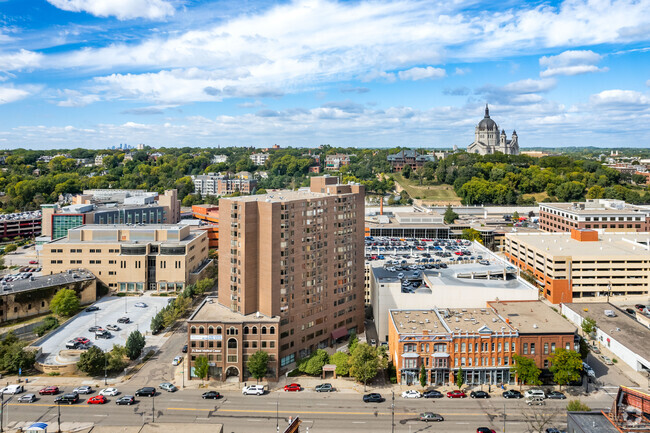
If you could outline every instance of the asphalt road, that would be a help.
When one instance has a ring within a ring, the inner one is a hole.
[[[159,392],[155,398],[140,397],[135,406],[117,406],[113,396],[106,405],[86,405],[87,396],[81,396],[81,401],[74,405],[61,405],[61,421],[93,422],[99,425],[141,425],[143,421],[152,422],[155,413],[155,422],[184,423],[200,422],[207,423],[211,422],[224,424],[224,432],[254,433],[275,431],[276,420],[283,427],[289,416],[299,416],[310,432],[391,432],[391,403],[389,394],[387,401],[377,404],[364,404],[360,395],[349,393],[321,394],[308,390],[297,393],[274,392],[261,396],[244,396],[236,391],[226,392],[221,400],[204,400],[199,397],[204,390],[183,390],[175,393]],[[536,411],[555,416],[551,425],[563,429],[566,421],[565,409],[566,401],[548,400],[545,406],[533,409],[526,406],[523,400],[506,400],[500,397],[485,400],[413,399],[408,400],[395,397],[395,432],[473,432],[479,426],[491,427],[499,433],[503,432],[503,415],[505,406],[507,432],[520,433],[527,429],[526,415]],[[17,422],[44,421],[56,426],[57,412],[53,396],[43,396],[33,404],[17,403],[13,397],[7,404],[5,412],[5,427]],[[611,397],[602,395],[582,399],[594,409],[608,408],[611,403]],[[446,419],[442,424],[421,422],[417,419],[419,412],[430,411],[442,414]],[[120,389],[121,395],[134,393],[136,387],[128,386]]]

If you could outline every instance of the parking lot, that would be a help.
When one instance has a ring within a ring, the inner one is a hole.
[[[173,298],[165,297],[120,297],[113,296],[102,298],[95,303],[100,309],[94,312],[83,311],[67,323],[47,336],[40,344],[43,354],[38,361],[48,364],[62,364],[57,358],[60,351],[65,349],[66,342],[78,337],[86,337],[95,345],[105,351],[111,349],[114,344],[125,345],[127,337],[133,330],[138,330],[147,336],[147,346],[151,345],[150,323],[153,316]],[[110,331],[113,337],[106,339],[96,339],[94,332],[90,332],[89,328],[96,326],[105,327],[110,324],[119,326],[120,331]],[[129,317],[131,322],[127,324],[117,323],[118,319],[125,316]],[[135,307],[135,303],[146,303],[146,308]]]

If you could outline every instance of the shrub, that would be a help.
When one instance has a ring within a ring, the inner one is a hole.
[[[575,400],[571,400],[567,405],[567,411],[584,411],[586,412],[591,410],[591,408],[577,399]]]
[[[60,373],[58,372],[52,372],[48,373],[48,376],[60,376]]]

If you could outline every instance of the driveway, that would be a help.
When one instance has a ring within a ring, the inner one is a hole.
[[[110,296],[98,300],[94,305],[98,306],[101,310],[89,313],[84,310],[63,326],[47,336],[40,344],[43,354],[39,360],[47,364],[58,364],[70,362],[56,360],[60,350],[64,350],[66,342],[77,337],[86,337],[95,345],[105,351],[110,350],[114,344],[125,345],[128,335],[133,331],[138,330],[146,336],[146,345],[151,346],[163,336],[151,336],[150,329],[150,323],[153,316],[173,298],[167,297],[122,297]],[[93,326],[100,326],[105,328],[109,323],[121,327],[120,331],[110,331],[114,336],[109,339],[96,339],[95,335],[87,330]],[[117,324],[117,319],[124,316],[131,318],[131,324]],[[133,305],[139,302],[147,303],[147,308],[140,308]]]

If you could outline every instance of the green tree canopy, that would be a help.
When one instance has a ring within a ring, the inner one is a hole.
[[[14,244],[10,244],[6,246],[4,250],[6,254],[16,251],[18,247]]]
[[[574,412],[587,412],[592,411],[590,407],[583,403],[578,399],[573,399],[575,400],[570,400],[567,405],[567,411]]]
[[[513,358],[514,364],[510,368],[511,372],[516,374],[521,384],[536,385],[541,385],[541,381],[539,378],[541,371],[536,365],[534,360],[514,353]]]
[[[585,317],[581,323],[581,327],[583,331],[586,335],[590,335],[594,333],[597,329],[597,325],[596,320],[590,317]]]
[[[356,334],[357,333],[353,333],[349,336],[348,345],[348,352],[351,354],[358,343],[358,338]]]
[[[463,239],[472,241],[476,241],[482,244],[483,242],[481,235],[481,234],[478,230],[471,228],[467,229],[463,229],[461,237]]]
[[[561,348],[558,348],[556,352],[549,357],[550,365],[549,370],[553,373],[554,381],[561,386],[580,379],[580,373],[583,368],[582,365],[582,360],[579,353]]]
[[[145,337],[137,330],[131,332],[128,337],[126,343],[126,353],[130,360],[134,360],[138,358],[142,352],[142,351],[145,346]]]
[[[455,379],[455,383],[456,385],[460,390],[464,384],[465,383],[462,367],[459,367],[459,371],[458,369]]]
[[[329,356],[325,350],[319,349],[312,354],[309,358],[300,363],[299,370],[304,373],[314,376],[321,375],[323,366],[329,362]]]
[[[423,388],[426,387],[427,383],[427,372],[424,364],[421,365],[421,366],[419,378],[420,384]]]
[[[358,343],[355,347],[351,355],[350,362],[350,375],[354,377],[356,380],[365,384],[376,376],[380,367],[379,354],[375,347],[373,347],[365,343]]]
[[[445,224],[452,224],[459,216],[453,209],[451,205],[448,205],[444,215],[444,220]]]
[[[207,357],[204,355],[200,355],[195,359],[194,366],[194,374],[198,377],[203,381],[207,377],[208,373],[209,366]]]
[[[349,358],[350,358],[348,354],[344,352],[337,352],[331,356],[328,363],[336,365],[336,372],[337,376],[347,376],[349,373]]]
[[[268,369],[268,363],[269,357],[268,353],[263,351],[259,350],[249,357],[247,365],[247,368],[252,377],[253,377],[258,381],[266,376]]]
[[[98,375],[103,372],[107,361],[105,353],[101,349],[96,346],[91,346],[89,349],[81,353],[80,357],[80,361],[78,361],[77,366],[81,371],[92,376]]]
[[[61,289],[55,294],[50,303],[50,308],[56,315],[64,317],[69,317],[75,314],[80,309],[80,302],[74,290],[70,289]]]
[[[106,354],[107,358],[108,370],[116,372],[121,371],[125,368],[127,363],[126,360],[127,354],[125,346],[115,344],[110,352]]]

